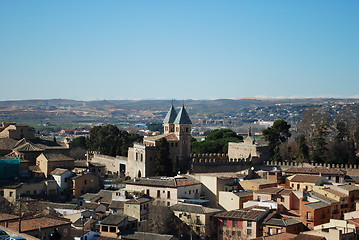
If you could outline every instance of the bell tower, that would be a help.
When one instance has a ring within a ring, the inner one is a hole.
[[[178,138],[179,140],[179,157],[180,161],[184,160],[188,157],[191,152],[191,142],[192,138],[191,131],[192,123],[190,119],[184,106],[182,106],[182,107],[174,121],[174,132]]]
[[[164,126],[164,133],[170,133],[175,131],[174,122],[176,118],[177,114],[172,102],[172,105],[168,112],[167,113],[165,118],[163,122]]]

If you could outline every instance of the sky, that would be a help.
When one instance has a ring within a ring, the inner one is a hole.
[[[109,0],[101,1],[83,0],[45,1],[35,0],[29,1],[1,0],[0,5],[0,77],[1,89],[0,100],[43,99],[109,100],[128,99],[204,99],[266,97],[336,97],[343,98],[359,96],[359,1],[313,0],[290,1],[268,0],[245,1],[239,0],[212,1],[208,0],[183,1],[167,0]]]

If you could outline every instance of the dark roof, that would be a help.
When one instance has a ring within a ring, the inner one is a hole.
[[[174,123],[175,119],[176,119],[177,113],[174,107],[173,108],[173,104],[167,113],[166,116],[163,121],[163,123]]]
[[[172,206],[171,205],[171,210],[174,211],[188,212],[193,213],[202,214],[211,213],[222,212],[222,210],[214,208],[203,207],[202,205],[189,204],[183,203],[179,203],[181,204],[176,204]]]
[[[74,167],[81,168],[87,168],[88,166],[87,161],[85,160],[78,160],[74,161]]]
[[[49,206],[50,208],[55,209],[66,209],[73,210],[77,208],[77,205],[76,204],[72,204],[58,203],[50,203]]]
[[[258,221],[269,213],[269,207],[253,206],[251,207],[241,209],[224,212],[217,214],[216,217],[221,218],[237,219],[251,221]]]
[[[311,202],[304,205],[308,207],[309,207],[315,210],[318,209],[319,209],[330,206],[331,204],[326,203],[321,201],[317,202]]]
[[[336,168],[314,167],[294,167],[286,170],[285,173],[289,173],[296,174],[294,173],[311,174],[327,174],[338,175],[342,175],[346,173],[341,170]]]
[[[108,190],[100,190],[97,194],[101,197],[100,202],[106,204],[110,204],[112,200],[112,191]]]
[[[82,194],[81,198],[86,201],[95,202],[96,202],[101,199],[101,196],[97,194],[93,193],[87,193],[83,195]]]
[[[124,207],[124,205],[125,201],[112,201],[110,205],[109,204],[109,208],[114,209],[123,209]]]
[[[151,201],[153,199],[150,197],[146,196],[143,196],[139,197],[135,197],[127,201],[126,200],[126,204],[139,204]]]
[[[184,106],[183,106],[179,112],[175,120],[174,121],[175,124],[192,124],[191,120],[190,119]]]
[[[102,204],[94,203],[85,203],[79,208],[83,209],[94,210]]]
[[[136,233],[121,236],[121,239],[138,240],[173,240],[178,239],[172,235],[159,234],[155,233],[141,232],[134,232]]]
[[[266,225],[279,226],[280,226],[284,227],[294,225],[299,224],[302,222],[294,218],[286,218],[280,219],[276,218],[272,218],[263,223]]]
[[[17,142],[16,140],[8,138],[0,138],[0,150],[12,150]]]
[[[112,214],[107,217],[103,220],[102,219],[101,224],[108,225],[116,225],[116,226],[118,225],[127,218],[128,218],[128,216],[124,214],[118,213],[116,214]]]
[[[244,197],[253,196],[253,191],[249,190],[250,191],[241,191],[235,192],[233,193],[239,197]]]
[[[70,157],[60,153],[43,153],[47,160],[50,161],[74,161],[74,159]]]

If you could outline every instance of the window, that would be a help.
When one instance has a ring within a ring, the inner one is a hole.
[[[84,185],[87,185],[87,180],[84,180]]]
[[[252,221],[248,221],[247,223],[247,227],[252,227]]]
[[[167,202],[167,206],[170,206],[170,202]]]
[[[157,198],[160,198],[160,190],[157,190]]]
[[[232,231],[232,235],[235,236],[236,234],[236,232],[234,231]]]
[[[102,226],[102,231],[104,232],[108,232],[108,226]]]
[[[237,234],[239,236],[241,236],[241,231],[238,231]]]
[[[188,132],[188,127],[186,127],[186,132]]]
[[[250,236],[252,235],[252,229],[247,229],[247,235]]]
[[[167,191],[167,198],[170,199],[171,198],[170,193],[170,191]]]
[[[223,220],[223,226],[227,226],[227,220]]]
[[[232,227],[238,227],[238,221],[237,220],[233,220],[232,225]]]
[[[150,190],[148,189],[147,188],[146,193],[149,197],[150,193]]]
[[[112,226],[110,226],[110,232],[114,232],[112,233],[116,232],[116,227]]]
[[[191,194],[191,190],[189,190],[189,194]]]

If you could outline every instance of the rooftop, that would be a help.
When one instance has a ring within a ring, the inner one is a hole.
[[[26,232],[34,230],[38,230],[40,228],[44,229],[45,228],[55,227],[68,224],[69,224],[70,226],[71,222],[63,220],[52,218],[44,217],[39,218],[27,219],[21,221],[21,230],[22,232]],[[19,222],[8,222],[8,227],[12,229],[17,230],[19,226]]]
[[[302,182],[311,183],[315,183],[321,178],[323,178],[319,175],[313,175],[301,174],[297,174],[293,176],[290,180],[292,182]]]
[[[119,213],[115,214],[112,214],[107,217],[103,220],[102,219],[101,224],[108,225],[116,225],[116,226],[118,225],[128,217],[127,215]]]
[[[296,173],[309,174],[326,174],[337,175],[341,175],[345,174],[345,172],[341,170],[335,168],[317,167],[292,167],[294,168],[290,168],[285,171],[286,173],[290,173],[294,174]]]
[[[237,219],[251,221],[258,221],[268,213],[269,213],[269,207],[253,206],[251,207],[241,209],[224,212],[217,214],[216,217],[221,218]]]
[[[186,177],[155,177],[151,178],[137,178],[133,180],[130,180],[125,182],[126,184],[150,186],[163,187],[170,187],[174,188],[184,186],[188,186],[197,184],[201,184],[197,181]]]
[[[187,212],[201,214],[213,213],[222,212],[222,210],[214,208],[202,207],[204,206],[200,205],[181,203],[183,204],[176,204],[171,207],[172,210],[175,211]]]
[[[49,162],[50,161],[74,161],[74,159],[70,157],[63,154],[57,153],[43,153],[43,154]]]
[[[331,206],[332,205],[327,203],[320,201],[316,202],[311,202],[304,205],[308,207],[309,207],[315,210],[317,209],[321,209],[322,208]]]

